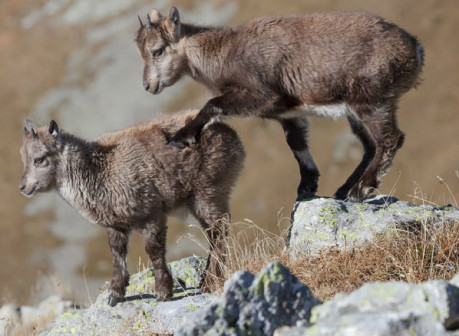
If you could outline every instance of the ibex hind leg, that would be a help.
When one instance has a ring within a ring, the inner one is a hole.
[[[224,272],[223,268],[225,260],[227,240],[227,231],[230,221],[229,205],[227,201],[221,200],[213,196],[212,192],[208,194],[194,197],[190,202],[191,204],[190,208],[193,214],[200,223],[206,235],[209,242],[209,254],[205,271],[200,285],[203,292],[212,292],[218,289],[223,283]],[[218,195],[224,198],[224,195]]]
[[[301,180],[297,190],[297,201],[313,197],[317,191],[319,175],[320,175],[309,149],[308,142],[308,122],[306,118],[290,118],[279,120],[283,128],[287,142],[293,153],[299,165]]]
[[[375,140],[376,148],[375,156],[370,165],[365,172],[359,183],[352,188],[349,193],[349,198],[356,200],[361,200],[366,198],[373,190],[379,186],[383,177],[388,171],[392,164],[393,159],[398,149],[403,145],[404,139],[404,135],[398,127],[395,114],[397,109],[395,103],[391,103],[377,108],[370,114],[362,116],[363,122],[370,132]]]
[[[359,184],[367,169],[375,156],[376,150],[376,146],[374,138],[372,137],[370,129],[364,124],[362,120],[355,115],[349,115],[347,118],[350,124],[352,130],[354,134],[358,137],[362,144],[364,150],[364,154],[361,161],[351,175],[346,181],[335,193],[335,198],[344,200],[355,197],[353,195],[349,195],[351,188]]]
[[[392,165],[393,159],[396,153],[403,145],[405,136],[403,132],[397,127],[396,123],[390,123],[393,127],[382,128],[386,131],[381,140],[381,158],[377,163],[375,160],[371,163],[374,164],[374,168],[376,180],[376,186],[379,186],[381,182],[383,177],[387,174],[389,170]]]
[[[145,250],[151,261],[154,269],[155,279],[155,294],[158,301],[166,301],[171,299],[173,295],[173,280],[165,259],[166,249],[166,235],[167,231],[166,220],[165,216],[157,216],[155,221],[145,226],[142,231],[142,235],[145,246]]]
[[[403,133],[398,129],[395,118],[395,105],[387,105],[378,107],[368,107],[365,109],[361,107],[358,111],[361,117],[360,119],[354,116],[348,118],[353,131],[360,139],[364,147],[364,155],[361,162],[351,176],[335,195],[337,198],[348,199],[355,201],[363,201],[380,184],[382,177],[386,174],[392,163],[393,158],[397,150],[402,146],[404,137]]]
[[[392,146],[377,148],[375,158],[360,181],[352,187],[348,194],[348,198],[353,201],[361,201],[367,198],[380,184],[382,179],[387,173],[392,164],[393,159],[397,150],[400,148],[403,143],[403,133],[397,136],[397,140]]]

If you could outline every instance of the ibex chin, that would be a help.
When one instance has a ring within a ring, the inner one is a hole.
[[[404,135],[397,126],[396,113],[399,98],[418,83],[423,61],[423,48],[416,38],[394,24],[380,17],[360,12],[337,12],[315,13],[303,16],[283,16],[258,18],[236,27],[207,27],[182,23],[177,9],[173,6],[167,18],[154,9],[143,24],[139,17],[140,26],[136,38],[137,48],[144,62],[143,85],[148,92],[158,94],[166,87],[171,86],[186,74],[208,87],[215,97],[207,102],[196,117],[176,133],[168,136],[169,145],[182,148],[196,142],[204,126],[216,117],[258,117],[274,119],[281,123],[288,143],[300,167],[301,181],[298,188],[298,200],[315,196],[319,172],[309,151],[307,116],[338,118],[346,116],[353,131],[363,144],[364,154],[360,163],[348,179],[335,193],[337,199],[362,200],[377,187],[391,165],[394,156],[403,143]]]
[[[155,292],[158,300],[167,300],[172,297],[173,281],[165,260],[166,246],[166,215],[178,207],[186,207],[198,220],[208,236],[211,251],[203,281],[203,291],[212,290],[216,279],[222,276],[221,263],[224,257],[226,224],[229,219],[229,201],[231,190],[242,167],[245,153],[238,135],[227,125],[219,122],[209,125],[202,133],[199,142],[183,150],[167,146],[163,132],[175,132],[196,116],[197,111],[157,119],[123,130],[103,135],[95,141],[89,142],[60,130],[55,122],[51,121],[48,127],[37,127],[30,121],[25,122],[23,142],[20,152],[25,167],[19,188],[24,195],[30,197],[37,193],[55,190],[65,200],[91,222],[106,228],[113,259],[113,272],[108,303],[112,306],[123,300],[129,280],[126,260],[129,235],[134,230],[140,231],[143,237],[146,251],[152,263],[155,273]]]

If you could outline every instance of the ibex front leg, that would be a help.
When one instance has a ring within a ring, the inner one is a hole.
[[[127,268],[126,261],[128,242],[129,238],[128,234],[111,228],[107,228],[108,240],[112,255],[113,263],[113,277],[110,286],[108,304],[113,307],[124,298],[126,288],[129,283],[129,274]]]
[[[252,94],[249,90],[233,90],[229,93],[211,99],[207,102],[194,119],[187,124],[174,135],[168,139],[168,144],[181,149],[185,147],[193,144],[197,141],[204,126],[216,118],[233,116],[240,117],[248,117],[262,114],[262,108],[269,100]]]
[[[293,118],[289,119],[281,119],[279,120],[283,128],[287,142],[293,153],[299,165],[301,179],[297,191],[297,201],[309,198],[314,197],[318,187],[319,172],[316,166],[312,156],[309,151],[308,140],[308,122],[306,118]]]

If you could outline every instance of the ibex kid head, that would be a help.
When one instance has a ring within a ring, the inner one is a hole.
[[[136,40],[138,51],[145,64],[143,76],[143,83],[145,90],[153,94],[159,94],[164,88],[172,85],[179,80],[183,73],[184,61],[184,56],[180,47],[181,29],[180,15],[177,9],[173,6],[168,17],[164,17],[155,9],[147,16],[145,25],[139,17],[139,27],[135,41]]]
[[[24,167],[23,174],[19,186],[20,191],[27,197],[32,197],[35,193],[40,192],[48,191],[56,187],[57,177],[57,167],[59,160],[58,155],[58,144],[59,128],[55,121],[51,121],[48,127],[42,127],[38,128],[32,121],[26,119],[24,127],[23,143],[20,152]]]

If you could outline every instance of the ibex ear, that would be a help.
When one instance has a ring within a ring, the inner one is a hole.
[[[31,134],[34,138],[37,137],[35,130],[37,127],[33,122],[27,119],[24,123],[24,134],[26,135]]]
[[[57,123],[53,120],[51,120],[49,126],[49,132],[55,139],[59,133],[59,129]]]
[[[173,6],[170,11],[169,15],[166,21],[166,27],[170,34],[173,38],[174,41],[178,41],[181,35],[181,27],[180,16],[179,12],[177,8]]]
[[[156,9],[153,9],[150,13],[150,20],[153,25],[158,25],[162,17],[161,13]]]

